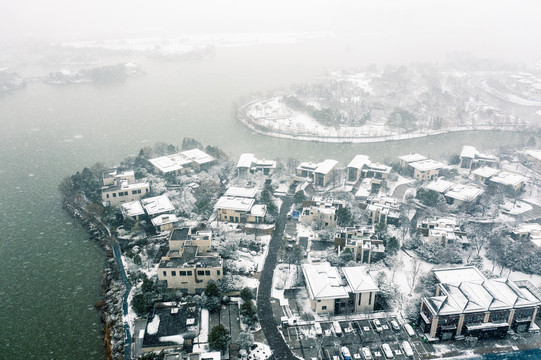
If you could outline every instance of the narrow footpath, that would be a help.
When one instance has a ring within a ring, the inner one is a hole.
[[[271,299],[272,281],[277,261],[277,252],[280,246],[285,226],[287,214],[293,202],[292,196],[283,197],[283,202],[278,216],[276,220],[276,225],[274,233],[269,244],[268,254],[261,274],[257,299],[258,315],[261,325],[269,346],[273,353],[273,358],[286,360],[297,359],[290,350],[280,332],[272,312]]]

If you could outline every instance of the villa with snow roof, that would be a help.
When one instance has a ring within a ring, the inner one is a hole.
[[[328,159],[320,163],[303,162],[296,168],[296,172],[297,176],[304,178],[309,178],[313,180],[314,186],[321,187],[326,187],[334,177],[335,166],[339,163],[335,160]]]
[[[480,153],[475,147],[464,145],[460,155],[460,161],[459,166],[462,168],[467,168],[471,170],[478,168],[483,166],[494,167],[498,164],[499,160],[496,156]]]
[[[368,156],[364,155],[356,155],[348,165],[346,169],[346,184],[350,185],[354,185],[358,182],[360,178],[369,178],[373,179],[375,183],[379,184],[388,177],[392,169],[390,166],[385,165],[371,162]]]
[[[103,175],[102,200],[103,204],[106,206],[115,206],[123,203],[132,202],[140,199],[144,196],[147,195],[150,190],[150,185],[147,183],[136,183],[135,180],[134,171],[117,172],[117,170],[111,170]]]
[[[302,268],[306,283],[307,290],[311,303],[312,310],[319,314],[331,314],[336,315],[350,313],[365,313],[374,311],[375,296],[379,289],[366,267],[361,266],[337,268],[326,262],[318,264],[303,264]]]
[[[419,320],[420,327],[430,341],[445,340],[467,336],[482,338],[493,338],[504,337],[509,331],[522,332],[539,328],[534,324],[541,301],[541,293],[529,280],[514,281],[504,278],[488,279],[476,268],[472,266],[432,270],[438,283],[435,296],[422,299]]]
[[[218,220],[237,223],[264,223],[266,218],[267,210],[266,205],[260,204],[255,204],[255,197],[258,189],[254,188],[230,187],[222,197],[220,197],[215,205]]]
[[[201,150],[196,148],[196,149],[189,150],[174,154],[151,159],[147,160],[153,165],[155,171],[163,175],[170,174],[180,175],[186,173],[190,168],[196,171],[207,169],[215,163],[215,158]]]
[[[248,153],[244,153],[240,155],[237,165],[237,173],[239,176],[260,171],[264,173],[262,174],[269,175],[276,167],[277,163],[273,160],[257,159],[254,154]]]

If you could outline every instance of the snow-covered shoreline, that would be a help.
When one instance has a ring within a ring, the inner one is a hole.
[[[373,143],[406,140],[459,132],[478,131],[502,131],[525,132],[530,131],[529,127],[513,125],[484,125],[456,127],[419,133],[398,134],[378,136],[326,136],[311,134],[299,134],[284,132],[280,132],[271,130],[253,122],[250,118],[243,113],[243,108],[253,103],[249,103],[239,110],[237,118],[245,126],[258,134],[280,138],[304,141],[335,143]]]

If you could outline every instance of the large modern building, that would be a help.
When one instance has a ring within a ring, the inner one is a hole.
[[[318,264],[303,264],[302,268],[306,283],[307,290],[311,303],[312,310],[319,314],[344,314],[358,312],[373,312],[375,300],[375,295],[379,290],[375,282],[366,268],[361,266],[340,268],[334,267],[327,262]]]
[[[541,293],[529,280],[513,281],[505,278],[493,279],[487,279],[476,267],[469,266],[454,268],[446,268],[432,271],[438,283],[435,296],[422,299],[419,319],[419,323],[422,330],[430,340],[446,340],[459,337],[470,336],[481,338],[503,337],[511,330],[518,332],[528,331],[534,324],[541,301]]]

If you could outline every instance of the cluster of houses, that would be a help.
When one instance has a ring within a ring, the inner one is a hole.
[[[320,228],[334,228],[333,245],[338,252],[351,251],[354,260],[363,266],[335,267],[324,261],[313,259],[301,266],[312,310],[319,315],[334,315],[373,312],[379,290],[367,267],[385,254],[385,243],[376,235],[375,224],[399,224],[402,199],[376,193],[392,172],[391,166],[372,162],[366,155],[356,155],[344,169],[338,169],[338,161],[329,159],[319,163],[303,162],[297,166],[291,183],[310,185],[316,193],[339,186],[355,193],[355,198],[368,213],[368,224],[337,228],[338,212],[348,205],[344,201],[318,195],[302,202],[302,208],[293,212],[293,218],[305,225],[319,224]],[[419,316],[419,324],[429,340],[443,340],[467,336],[486,337],[504,336],[509,331],[521,332],[534,328],[538,309],[541,304],[541,293],[528,281],[512,281],[508,279],[488,279],[473,266],[432,271],[438,284],[435,296],[423,298]],[[175,215],[175,208],[166,195],[150,197],[149,183],[136,181],[133,171],[110,170],[103,175],[102,201],[105,206],[118,206],[124,218],[150,220],[158,232],[169,231],[167,255],[162,257],[157,265],[158,279],[171,288],[189,294],[201,294],[210,282],[223,279],[223,261],[219,254],[212,251],[213,231],[206,228],[179,227],[181,220]],[[152,320],[148,322],[143,342],[149,351],[158,351],[179,344],[180,338],[184,344],[197,343],[199,315],[186,305],[171,305],[157,307]],[[447,165],[418,154],[399,156],[401,169],[413,179],[423,183],[423,187],[443,195],[448,203],[459,205],[477,201],[484,191],[478,184],[462,184],[443,180],[440,175]],[[216,221],[231,223],[241,229],[248,224],[254,226],[265,224],[267,219],[267,205],[257,203],[259,188],[230,186],[214,205]],[[499,158],[481,153],[471,146],[463,146],[458,167],[470,170],[470,178],[480,183],[512,187],[517,193],[524,189],[526,178],[522,175],[498,169]],[[189,171],[201,171],[215,164],[215,159],[198,148],[149,160],[157,173],[164,175],[182,175]],[[424,241],[463,246],[468,244],[468,238],[453,216],[424,219],[417,227]],[[257,159],[253,153],[240,154],[236,169],[239,178],[259,172],[267,176],[277,169],[277,161]],[[527,239],[541,247],[541,224],[520,224],[510,235],[515,240]],[[541,152],[528,152],[528,162],[541,165]]]

